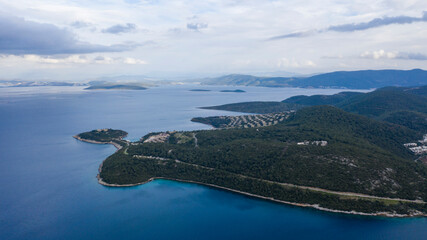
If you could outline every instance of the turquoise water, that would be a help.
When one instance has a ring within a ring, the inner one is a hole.
[[[393,219],[355,216],[327,213],[315,210],[278,204],[193,184],[159,180],[140,186],[128,188],[110,188],[99,185],[95,178],[100,162],[115,151],[114,146],[89,144],[75,140],[71,136],[87,130],[110,127],[129,131],[129,140],[135,140],[151,131],[209,129],[204,125],[190,122],[191,117],[233,114],[228,112],[203,110],[196,107],[252,100],[281,100],[293,95],[304,94],[332,94],[340,90],[243,88],[247,93],[220,93],[219,90],[232,89],[225,87],[207,87],[213,92],[189,92],[194,86],[157,87],[146,91],[133,91],[89,92],[74,88],[39,88],[36,95],[31,89],[0,89],[0,239],[262,239],[424,239],[427,235],[427,222],[426,218],[408,219]]]

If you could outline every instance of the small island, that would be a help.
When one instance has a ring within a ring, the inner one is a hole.
[[[209,92],[212,90],[204,89],[191,89],[188,91],[199,92]]]
[[[146,90],[147,88],[145,87],[134,85],[116,84],[118,85],[96,85],[85,88],[85,90]]]
[[[245,93],[246,91],[239,89],[235,89],[237,90],[222,90],[219,92],[230,93]]]

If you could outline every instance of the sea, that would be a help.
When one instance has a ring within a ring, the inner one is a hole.
[[[343,91],[339,89],[315,89],[240,87],[245,93],[219,92],[237,88],[221,86],[176,85],[155,87],[141,91],[89,91],[79,87],[56,87],[0,88],[0,240],[56,239],[60,240],[103,239],[274,239],[427,239],[427,218],[403,218],[367,217],[332,213],[275,203],[204,186],[165,180],[157,180],[140,186],[121,188],[106,187],[98,184],[96,177],[100,163],[116,150],[113,146],[91,144],[78,141],[71,136],[82,132],[100,128],[122,129],[129,133],[127,139],[134,141],[148,133],[155,131],[211,129],[206,125],[191,122],[190,118],[223,115],[240,115],[241,113],[199,109],[199,107],[247,101],[279,101],[295,95],[332,94]],[[204,92],[189,91],[194,88],[204,88],[212,91]]]

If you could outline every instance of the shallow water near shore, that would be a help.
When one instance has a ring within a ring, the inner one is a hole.
[[[201,86],[168,86],[139,91],[81,91],[82,87],[54,88],[32,88],[12,89],[0,88],[0,239],[262,239],[421,239],[427,236],[427,218],[399,219],[368,217],[329,213],[311,209],[295,207],[252,198],[200,185],[163,180],[158,180],[139,186],[124,188],[112,188],[99,185],[96,178],[99,164],[116,150],[113,146],[91,144],[78,141],[71,136],[81,132],[99,128],[113,128],[128,131],[128,140],[135,140],[151,131],[210,129],[206,125],[190,122],[191,117],[222,115],[240,115],[236,113],[198,109],[198,107],[245,101],[279,101],[294,95],[331,94],[341,91],[332,89],[289,89],[241,87],[247,93],[224,93],[219,90],[236,88],[215,86],[203,87],[211,92],[192,92],[188,90]]]

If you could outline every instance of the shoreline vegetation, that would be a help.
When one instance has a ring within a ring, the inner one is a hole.
[[[354,211],[348,211],[338,210],[321,207],[317,204],[309,204],[293,202],[285,201],[277,199],[271,197],[267,197],[242,191],[236,190],[231,188],[223,187],[218,185],[199,182],[195,181],[171,178],[161,177],[153,177],[143,182],[132,184],[110,184],[103,181],[99,174],[97,175],[98,183],[107,187],[133,187],[146,184],[153,181],[158,180],[167,180],[185,183],[188,183],[200,185],[239,194],[250,197],[288,205],[300,207],[311,208],[322,211],[330,212],[335,213],[355,215],[366,216],[386,217],[397,218],[420,217],[427,217],[427,214],[420,213],[408,214],[401,214],[385,212],[369,213],[360,212]],[[102,163],[99,168],[100,174],[102,167]]]

